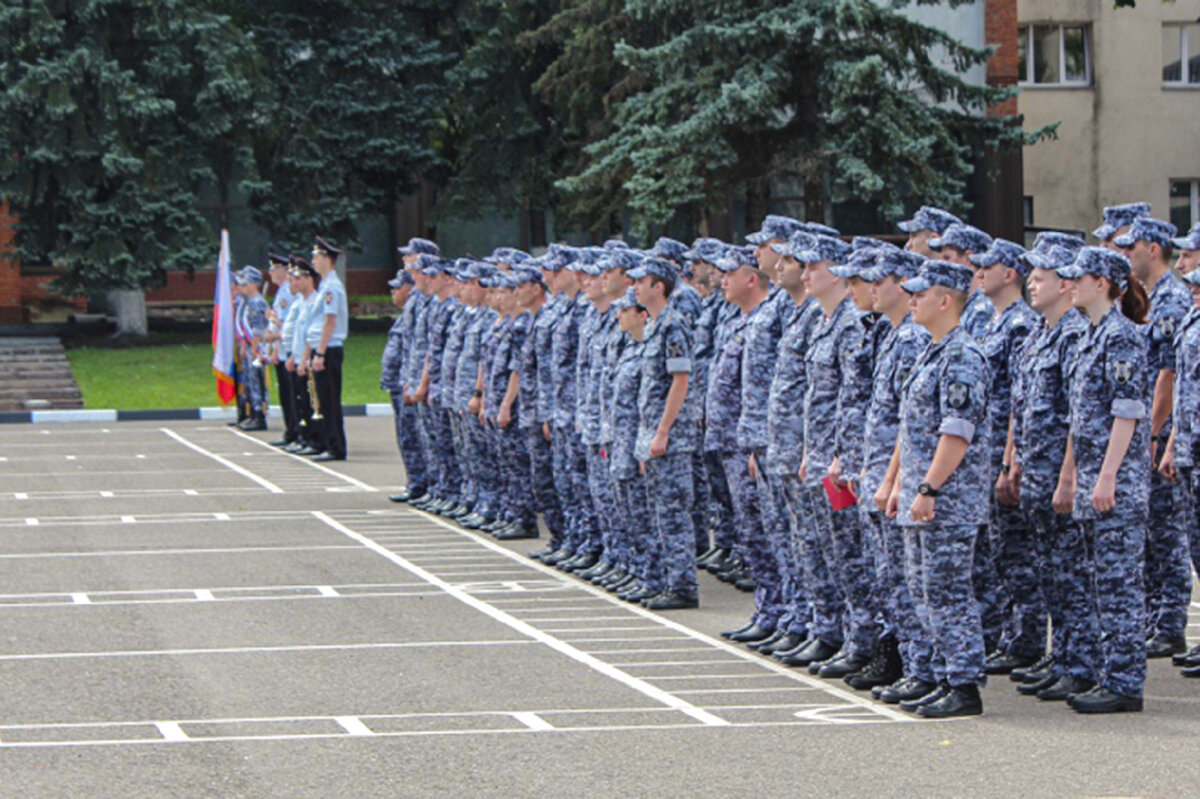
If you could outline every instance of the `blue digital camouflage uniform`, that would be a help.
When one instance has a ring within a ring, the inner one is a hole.
[[[712,531],[712,547],[729,550],[735,547],[737,538],[734,527],[732,501],[718,447],[709,447],[709,440],[714,431],[708,417],[707,397],[713,382],[711,364],[722,346],[730,324],[741,312],[725,300],[720,289],[711,292],[706,299],[706,310],[697,324],[693,356],[694,360],[696,389],[701,392],[702,415],[704,427],[703,459],[708,489],[708,525]]]
[[[1173,413],[1175,442],[1174,449],[1176,466],[1180,473],[1179,481],[1184,491],[1184,509],[1183,522],[1188,531],[1200,531],[1200,472],[1196,468],[1200,451],[1200,438],[1195,427],[1200,416],[1200,309],[1193,307],[1184,318],[1176,335],[1176,377]],[[1193,532],[1189,538],[1193,568],[1200,568],[1200,534]]]
[[[939,342],[929,344],[916,361],[904,385],[900,411],[900,485],[897,521],[906,529],[907,573],[914,602],[932,649],[931,661],[935,678],[952,686],[984,685],[984,645],[979,610],[972,583],[974,549],[980,526],[986,521],[989,486],[986,476],[987,459],[981,442],[987,442],[986,417],[988,373],[985,357],[975,339],[959,324]],[[911,507],[943,435],[959,436],[969,443],[963,460],[938,491],[933,522],[916,523],[911,517]]]
[[[530,472],[527,478],[535,509],[541,513],[551,536],[551,545],[557,549],[565,530],[565,521],[554,482],[551,444],[543,433],[543,424],[552,421],[552,390],[549,367],[551,349],[550,340],[558,309],[554,304],[557,296],[538,309],[520,349],[520,403],[523,410],[518,424],[524,432],[530,461]]]
[[[778,598],[782,611],[777,627],[807,639],[811,611],[808,604],[802,572],[800,549],[801,523],[799,514],[802,488],[798,474],[803,455],[803,403],[797,400],[805,395],[807,388],[807,366],[805,355],[812,332],[824,317],[821,307],[813,298],[807,298],[802,304],[789,310],[777,349],[776,364],[767,401],[767,444],[765,455],[758,465],[765,491],[762,500],[764,528],[777,562],[780,579]]]
[[[1097,683],[1123,696],[1141,696],[1146,673],[1145,646],[1144,550],[1149,502],[1148,347],[1145,335],[1114,306],[1098,323],[1091,325],[1079,343],[1069,375],[1070,426],[1077,477],[1074,516],[1081,524],[1093,548],[1095,577],[1093,596],[1099,624],[1101,658],[1096,675]],[[1091,499],[1108,445],[1114,418],[1136,419],[1138,423],[1116,479],[1116,505],[1112,511],[1101,514],[1093,509]]]
[[[691,456],[698,446],[698,399],[690,386],[682,407],[669,432],[667,453],[659,457],[650,457],[651,444],[663,415],[674,375],[691,373],[692,333],[669,305],[654,319],[648,322],[643,347],[642,371],[638,397],[639,427],[635,450],[635,457],[645,464],[645,482],[647,495],[661,551],[661,566],[659,572],[651,576],[649,587],[673,593],[689,600],[699,595],[695,566],[695,536],[691,526],[692,485]]]
[[[460,418],[467,462],[460,461],[463,470],[471,475],[471,483],[474,487],[474,510],[486,519],[497,519],[497,503],[502,487],[501,478],[496,457],[498,442],[489,436],[486,426],[480,424],[478,418],[469,412],[469,405],[478,384],[480,366],[488,361],[492,340],[491,331],[498,318],[497,312],[491,308],[479,307],[463,332],[455,373],[453,408]]]
[[[591,303],[580,293],[565,299],[563,310],[555,321],[552,336],[550,374],[553,395],[552,444],[555,484],[566,523],[564,549],[577,554],[586,554],[582,548],[592,537],[594,517],[587,485],[586,453],[575,428],[577,364],[580,322]]]
[[[428,296],[414,288],[400,314],[389,331],[388,342],[381,360],[381,388],[389,392],[394,415],[397,441],[405,471],[408,492],[411,497],[416,498],[424,494],[428,488],[425,455],[418,432],[415,406],[404,402],[404,390],[405,368],[410,350],[414,345],[417,319],[429,300]]]
[[[1188,552],[1188,530],[1182,510],[1183,486],[1178,482],[1169,482],[1155,470],[1150,475],[1149,517],[1145,551],[1147,616],[1147,636],[1152,637],[1157,634],[1173,638],[1184,638],[1192,581]],[[1160,371],[1176,371],[1175,336],[1192,304],[1190,292],[1172,271],[1167,271],[1149,291],[1151,305],[1148,323],[1144,328],[1149,344],[1148,356],[1149,384],[1152,393]],[[1172,420],[1169,416],[1155,437],[1157,452],[1161,454],[1172,429]]]
[[[580,358],[583,365],[581,389],[578,396],[580,409],[579,422],[581,440],[586,448],[588,488],[595,511],[594,541],[590,542],[589,551],[601,550],[606,561],[613,562],[608,553],[615,553],[622,534],[612,482],[601,439],[603,382],[605,361],[611,338],[619,333],[615,311],[609,308],[602,312],[595,309],[586,337],[581,338],[581,350],[587,353]]]
[[[527,435],[522,426],[523,416],[527,411],[520,390],[511,410],[511,423],[503,429],[496,422],[512,373],[521,371],[522,349],[532,325],[532,316],[527,311],[515,317],[505,317],[496,323],[491,332],[492,342],[487,349],[489,353],[485,379],[485,412],[499,456],[501,506],[505,520],[524,527],[532,528],[537,524],[534,497],[528,489],[531,466]]]
[[[437,465],[437,490],[435,495],[448,501],[459,502],[462,498],[462,474],[456,459],[449,411],[441,403],[441,379],[442,359],[450,324],[461,304],[456,298],[449,297],[436,303],[429,318],[425,362],[425,366],[429,379],[429,388],[427,402],[428,422],[426,426],[428,433],[432,459]]]
[[[894,329],[886,319],[880,323],[888,327],[876,350],[871,400],[867,410],[863,442],[863,465],[859,484],[860,504],[864,525],[875,532],[877,543],[875,550],[876,579],[882,595],[884,628],[896,634],[905,676],[932,683],[934,678],[930,661],[931,645],[921,626],[905,574],[905,529],[883,515],[874,504],[874,495],[882,484],[893,453],[898,432],[902,388],[920,354],[929,345],[930,335],[908,315]]]
[[[638,400],[642,370],[643,344],[622,333],[624,341],[615,369],[609,426],[612,432],[612,440],[608,455],[624,531],[628,534],[624,547],[620,547],[617,564],[625,571],[650,584],[660,572],[659,542],[649,509],[645,483],[640,471],[635,452],[639,426]]]
[[[1035,312],[1019,298],[992,319],[980,339],[989,368],[988,440],[979,442],[987,448],[985,477],[992,488],[990,513],[986,533],[976,544],[976,589],[983,620],[985,643],[990,651],[997,650],[1036,660],[1045,651],[1047,610],[1039,589],[1033,534],[1018,506],[1002,504],[996,500],[994,486],[1002,468],[1012,406],[1012,377],[1021,346],[1037,324]]]
[[[612,500],[609,523],[612,537],[604,546],[606,560],[624,573],[633,573],[633,529],[613,462],[615,434],[613,423],[617,392],[618,371],[624,352],[633,343],[632,339],[621,331],[617,323],[619,305],[612,305],[610,311],[614,317],[613,325],[605,342],[596,378],[599,421],[597,437],[605,479],[609,484]],[[636,437],[636,385],[632,396],[625,401],[633,406],[632,436]],[[640,374],[640,349],[637,360],[632,368]],[[637,518],[637,524],[644,524],[645,516]],[[635,299],[627,293],[626,297],[635,304]]]
[[[864,320],[872,318],[857,309],[848,295],[814,331],[806,354],[808,383],[804,404],[805,471],[808,496],[802,553],[813,613],[813,634],[830,643],[841,639],[844,650],[854,655],[871,656],[879,629],[870,602],[873,567],[863,540],[864,532],[857,508],[846,508],[834,513],[822,483],[835,459],[839,459],[844,477],[852,480],[861,469],[865,416],[870,396],[873,357]]]
[[[1020,367],[1013,378],[1013,396],[1015,461],[1021,467],[1020,506],[1035,534],[1040,585],[1053,628],[1052,650],[1055,676],[1069,675],[1086,680],[1095,681],[1094,667],[1098,659],[1098,629],[1092,607],[1092,563],[1082,529],[1072,517],[1056,513],[1051,505],[1066,451],[1069,428],[1069,402],[1066,379],[1079,341],[1087,332],[1088,320],[1072,308],[1050,328],[1043,319],[1027,338],[1016,361]]]
[[[260,292],[249,297],[245,304],[244,316],[247,335],[248,336],[243,357],[243,366],[248,400],[255,413],[265,413],[267,398],[263,365],[254,366],[255,359],[253,341],[261,342],[268,325],[267,314],[270,306]]]
[[[991,300],[980,290],[977,289],[970,294],[966,307],[963,312],[960,324],[975,338],[981,338],[986,334],[988,327],[994,318],[996,309]]]
[[[455,301],[448,324],[443,347],[439,350],[441,363],[437,404],[446,415],[451,432],[452,452],[451,457],[461,475],[461,487],[457,501],[473,509],[479,500],[479,486],[476,480],[476,463],[474,449],[467,437],[470,433],[464,424],[465,407],[457,402],[457,380],[459,360],[467,330],[478,318],[481,309]]]

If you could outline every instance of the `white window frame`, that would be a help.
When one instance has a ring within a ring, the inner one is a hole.
[[[1029,79],[1018,82],[1021,87],[1037,89],[1046,88],[1089,88],[1093,87],[1092,46],[1091,25],[1086,23],[1055,23],[1051,22],[1039,23],[1030,22],[1019,26],[1019,35],[1025,39],[1025,74]],[[1034,27],[1058,27],[1058,36],[1059,82],[1049,83],[1037,82],[1032,79],[1035,75],[1034,66],[1035,62],[1033,33]],[[1064,31],[1066,27],[1082,29],[1084,38],[1085,74],[1083,80],[1065,80],[1066,70],[1065,40]]]
[[[1189,195],[1190,209],[1189,228],[1200,220],[1200,179],[1194,178],[1171,178],[1169,184],[1185,183],[1189,185]],[[1179,235],[1184,235],[1187,231],[1181,230]]]
[[[1162,80],[1162,86],[1170,88],[1200,88],[1200,82],[1188,82],[1190,46],[1189,48],[1189,34],[1188,27],[1196,23],[1184,22],[1164,22],[1162,28],[1180,28],[1180,80],[1172,81]],[[1195,43],[1199,56],[1200,54],[1200,40]]]

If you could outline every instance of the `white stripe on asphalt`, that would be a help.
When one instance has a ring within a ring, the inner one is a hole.
[[[161,431],[178,442],[197,452],[210,458],[236,472],[252,480],[265,488],[272,493],[286,493],[275,484],[217,454],[211,452],[189,441],[168,428],[162,427]]]

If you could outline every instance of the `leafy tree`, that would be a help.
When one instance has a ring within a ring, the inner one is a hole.
[[[256,65],[253,45],[224,16],[189,0],[29,0],[0,6],[0,189],[21,216],[16,242],[23,261],[59,265],[69,272],[60,282],[63,289],[140,289],[170,269],[189,269],[212,260],[213,238],[195,201],[198,189],[217,180],[214,163],[250,165],[247,133],[252,129],[255,91],[249,77]]]
[[[786,176],[802,184],[807,217],[821,219],[828,203],[852,198],[870,203],[891,216],[921,201],[962,208],[963,187],[972,170],[971,156],[977,146],[1018,146],[1050,131],[1026,135],[1013,119],[986,117],[985,108],[1012,95],[1009,90],[973,85],[961,77],[969,68],[986,62],[991,50],[968,48],[949,35],[912,19],[899,11],[905,0],[887,3],[870,0],[742,0],[627,0],[624,8],[638,27],[663,32],[655,45],[617,45],[616,56],[645,87],[618,104],[611,132],[587,147],[591,163],[583,172],[558,183],[579,206],[605,214],[610,198],[596,187],[619,179],[627,195],[635,232],[643,236],[689,207],[718,205],[731,191],[746,191],[748,224],[755,224],[765,214],[771,180]]]

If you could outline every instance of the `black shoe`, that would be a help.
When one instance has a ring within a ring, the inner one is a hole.
[[[910,712],[914,712],[921,707],[940,700],[950,692],[949,685],[941,684],[935,686],[928,692],[918,697],[908,700],[903,700],[899,702],[900,709]]]
[[[286,439],[281,439],[281,440],[270,442],[270,446],[274,447],[279,448],[290,446],[293,442]]]
[[[1200,665],[1200,644],[1186,652],[1177,654],[1172,656],[1172,664],[1178,667]]]
[[[731,556],[731,551],[726,548],[718,548],[713,555],[706,556],[703,568],[715,575],[722,571],[728,563]]]
[[[469,506],[461,503],[453,503],[445,511],[443,515],[447,518],[454,520],[459,520],[475,514]]]
[[[877,700],[881,700],[882,694],[887,691],[894,689],[898,689],[903,683],[907,683],[910,678],[905,677],[901,677],[889,685],[878,685],[871,688],[870,692],[873,698]]]
[[[594,567],[599,562],[599,556],[595,553],[583,554],[565,566],[560,563],[560,568],[573,573],[578,574]]]
[[[950,687],[944,696],[935,701],[918,707],[916,711],[917,715],[926,718],[946,718],[966,716],[981,715],[983,708],[978,686],[974,685]]]
[[[1180,673],[1184,678],[1200,678],[1200,664],[1195,666],[1189,666],[1182,669]]]
[[[798,646],[805,641],[804,637],[795,633],[786,632],[775,639],[772,643],[759,645],[756,650],[761,654],[771,655],[777,652],[788,652],[793,650]]]
[[[496,540],[507,541],[526,539],[535,539],[539,537],[539,531],[535,526],[529,525],[521,526],[515,525],[509,529],[500,531],[495,534]]]
[[[621,578],[608,583],[603,587],[611,593],[618,594],[631,590],[641,583],[636,576],[632,574],[626,574]]]
[[[1057,677],[1055,666],[1055,662],[1052,658],[1044,668],[1035,668],[1036,664],[1023,672],[1023,679],[1019,682],[1026,684],[1041,682],[1046,678],[1053,676]],[[1013,675],[1010,674],[1010,680]]]
[[[660,592],[650,588],[642,583],[635,581],[626,589],[617,594],[618,598],[624,601],[635,603],[639,603],[646,599],[657,596]]]
[[[747,574],[745,574],[732,582],[738,590],[745,592],[751,592],[755,591],[757,584],[756,580]]]
[[[1030,682],[1028,680],[1018,685],[1017,689],[1020,694],[1028,696],[1039,696],[1042,690],[1047,689],[1056,684],[1059,680],[1058,676],[1051,672],[1046,672],[1040,679]]]
[[[791,666],[808,667],[811,663],[825,661],[836,655],[838,651],[837,647],[818,638],[814,638],[809,641],[807,645],[794,654],[779,658],[781,663]]]
[[[1008,679],[1012,680],[1016,683],[1024,683],[1026,675],[1035,672],[1049,672],[1054,666],[1054,653],[1047,652],[1035,663],[1031,666],[1027,666],[1023,668],[1015,668],[1008,675]],[[1043,678],[1045,674],[1039,674],[1035,681]]]
[[[699,606],[698,598],[689,598],[670,591],[666,591],[654,598],[648,600],[643,604],[648,610],[657,611],[663,611],[695,608]]]
[[[266,421],[263,417],[250,417],[237,427],[242,430],[248,432],[259,431],[263,431],[268,429]]]
[[[323,451],[310,446],[304,446],[295,452],[294,454],[305,456],[315,456],[323,453]]]
[[[731,641],[742,643],[767,640],[774,632],[773,628],[762,627],[755,623],[748,628],[728,636]]]
[[[1031,666],[1037,659],[1013,654],[997,650],[987,657],[984,668],[986,674],[990,675],[1009,674],[1015,669]]]
[[[494,519],[481,526],[480,530],[494,535],[508,530],[514,527],[514,524],[504,519]]]
[[[1045,701],[1066,701],[1072,694],[1083,694],[1092,690],[1095,686],[1094,682],[1070,675],[1064,675],[1053,683],[1036,692],[1037,699]]]
[[[458,525],[467,529],[478,529],[484,525],[485,521],[478,513],[471,513],[456,519]],[[447,514],[448,518],[455,518]]]
[[[697,556],[696,563],[697,567],[704,568],[708,560],[716,555],[720,550],[715,545]]]
[[[786,635],[785,631],[778,628],[774,628],[772,633],[769,637],[755,641],[746,642],[746,646],[752,650],[762,652],[764,648],[771,646]]]
[[[623,569],[617,568],[607,574],[593,580],[593,583],[601,587],[607,587],[626,580],[631,575]]]
[[[745,632],[756,626],[755,622],[751,620],[741,627],[735,630],[725,631],[719,634],[723,637],[728,639],[733,637],[731,636]]]
[[[554,566],[560,562],[575,557],[574,553],[564,549],[560,549],[541,558],[542,562],[547,565]]]
[[[902,663],[899,655],[897,639],[890,635],[881,639],[871,660],[861,671],[844,676],[845,682],[856,690],[865,690],[890,685],[900,678],[902,671]]]
[[[347,458],[343,455],[337,455],[327,452],[325,452],[312,457],[312,461],[319,462],[343,461]]]
[[[1184,636],[1174,637],[1158,634],[1146,642],[1146,658],[1151,659],[1165,658],[1176,654],[1185,653],[1188,647]]]
[[[1125,712],[1141,712],[1143,708],[1143,697],[1134,697],[1118,694],[1105,687],[1099,687],[1082,694],[1072,694],[1067,703],[1079,713],[1091,714]]]
[[[532,559],[540,561],[557,551],[555,544],[556,543],[552,541],[545,546],[531,552],[527,555]]]
[[[410,501],[411,497],[408,490],[406,488],[401,490],[396,494],[387,497],[391,502],[400,503],[406,503]]]
[[[811,662],[808,666],[808,670],[810,674],[817,675],[823,667],[836,663],[850,655],[845,650],[839,649],[834,655],[824,660]]]
[[[891,686],[884,689],[879,696],[880,701],[889,704],[895,704],[915,701],[930,695],[939,687],[934,683],[927,682],[916,678],[906,678]]]
[[[839,660],[833,661],[821,667],[816,675],[823,678],[832,679],[844,678],[852,674],[856,674],[865,668],[871,660],[867,655],[846,654],[847,656]]]
[[[606,560],[601,559],[590,568],[578,573],[578,577],[583,580],[592,581],[596,578],[613,570],[613,564]]]

